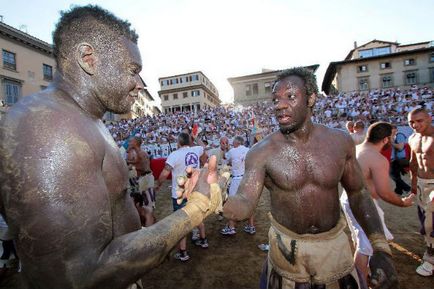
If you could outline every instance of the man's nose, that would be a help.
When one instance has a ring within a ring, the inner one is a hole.
[[[137,74],[135,78],[135,80],[136,84],[135,89],[141,92],[144,90],[144,85],[142,80],[138,74]]]
[[[288,101],[283,100],[279,99],[275,101],[275,108],[276,110],[280,110],[283,109],[288,108]]]

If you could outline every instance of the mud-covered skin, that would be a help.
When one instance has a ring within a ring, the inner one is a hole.
[[[290,230],[299,234],[327,232],[336,225],[340,214],[338,186],[340,182],[347,192],[353,212],[367,234],[383,233],[378,214],[368,193],[363,191],[363,183],[361,171],[356,159],[354,144],[349,136],[343,132],[312,123],[310,107],[314,105],[315,95],[306,96],[303,80],[297,76],[289,76],[280,81],[273,91],[273,99],[281,131],[273,133],[252,148],[247,155],[245,173],[237,194],[229,198],[224,207],[225,216],[232,219],[241,220],[248,218],[254,211],[264,186],[270,191],[271,205],[271,213],[278,222]],[[374,260],[373,268],[385,266],[384,270],[393,280],[396,274],[389,256],[382,254]],[[378,288],[393,288],[387,286]]]
[[[127,167],[113,139],[100,119],[107,110],[124,113],[131,107],[132,101],[142,87],[138,74],[141,68],[141,59],[137,45],[125,38],[120,38],[112,43],[113,50],[102,52],[95,43],[79,43],[75,54],[63,60],[59,67],[64,74],[58,73],[49,88],[37,94],[25,97],[12,107],[0,125],[0,209],[15,237],[18,253],[22,266],[22,275],[31,289],[108,288],[123,289],[141,277],[148,270],[161,262],[170,250],[196,225],[191,218],[202,221],[203,212],[190,210],[190,218],[183,209],[176,212],[150,227],[141,229],[139,217],[132,200],[126,193],[127,177]]]

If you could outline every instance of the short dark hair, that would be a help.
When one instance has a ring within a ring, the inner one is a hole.
[[[138,144],[139,148],[141,146],[142,142],[142,138],[138,136],[134,136],[133,138],[135,139]]]
[[[390,123],[379,121],[381,122],[376,122],[369,126],[367,134],[366,140],[371,143],[376,144],[382,140],[387,137],[390,137],[392,134],[392,126]]]
[[[365,125],[363,121],[359,120],[355,122],[353,127],[355,128],[359,128],[364,129],[365,127]]]
[[[244,145],[245,141],[244,143],[244,138],[241,136],[236,136],[234,139],[234,141],[237,141],[240,145]]]
[[[182,132],[178,135],[178,139],[179,145],[183,146],[190,145],[191,143],[191,138],[189,134],[184,132]]]
[[[137,44],[138,36],[134,29],[129,28],[131,24],[127,21],[120,19],[110,12],[96,5],[88,5],[84,6],[77,6],[73,7],[68,11],[61,11],[61,16],[57,24],[53,33],[53,44],[54,46],[53,53],[58,65],[61,58],[68,54],[75,46],[79,42],[87,41],[93,43],[99,43],[108,46],[112,44],[119,36],[123,36]]]
[[[429,113],[422,107],[418,107],[420,108],[416,108],[410,111],[409,114],[410,115],[418,114],[419,113],[423,113],[429,115]]]
[[[276,83],[287,77],[292,76],[297,76],[301,78],[304,82],[304,85],[306,90],[306,94],[309,96],[313,94],[318,94],[318,88],[315,74],[310,70],[304,67],[296,67],[285,70],[284,70],[277,75],[277,79],[276,80],[273,84],[273,88],[276,84]]]

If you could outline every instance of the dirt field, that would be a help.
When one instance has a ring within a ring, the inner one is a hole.
[[[258,288],[261,269],[267,254],[258,249],[257,244],[266,243],[269,224],[267,216],[269,209],[269,193],[264,191],[255,214],[257,234],[249,235],[243,232],[243,223],[238,223],[237,228],[237,234],[233,236],[223,236],[218,232],[224,225],[226,221],[218,221],[216,216],[211,216],[205,221],[208,240],[210,245],[208,249],[203,249],[192,244],[188,243],[188,249],[191,259],[184,264],[172,257],[175,249],[161,265],[147,273],[143,280],[145,289],[165,288],[188,289],[204,288],[208,289],[239,288]],[[392,206],[382,202],[381,205],[385,211],[387,225],[396,238],[392,243],[395,264],[398,271],[401,289],[434,289],[434,277],[423,278],[417,275],[415,269],[419,263],[417,259],[421,257],[424,250],[424,242],[418,231],[418,224],[415,206],[404,209]],[[166,182],[166,186],[158,196],[157,218],[161,219],[172,212],[170,196],[167,186],[170,182]],[[19,274],[14,274],[0,283],[0,288],[21,288],[19,280]]]

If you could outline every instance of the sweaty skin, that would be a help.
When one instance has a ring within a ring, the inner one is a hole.
[[[411,182],[412,192],[416,195],[417,187],[417,178],[428,179],[434,179],[434,128],[431,123],[431,117],[427,112],[424,111],[420,112],[411,112],[408,117],[409,126],[415,131],[409,138],[409,143],[411,150],[410,168],[411,174]]]
[[[150,159],[147,153],[142,150],[135,139],[133,138],[130,142],[130,146],[129,150],[134,151],[134,153],[132,154],[128,154],[128,156],[127,163],[134,166],[136,169],[138,176],[143,176],[146,172],[150,172],[151,171],[150,166]]]
[[[137,45],[124,37],[112,43],[111,51],[101,52],[96,44],[83,43],[78,45],[76,55],[62,59],[63,74],[59,73],[49,88],[39,93],[25,97],[12,107],[1,124],[0,167],[0,212],[4,216],[15,239],[18,253],[22,266],[22,276],[32,289],[106,288],[123,289],[136,281],[148,270],[159,264],[180,239],[201,222],[204,217],[204,207],[193,206],[193,202],[189,202],[189,211],[179,210],[150,227],[141,229],[139,217],[132,200],[126,193],[128,169],[113,139],[101,119],[106,110],[123,113],[129,110],[139,90],[143,88],[138,75],[141,68],[141,59]]]
[[[304,86],[304,82],[299,76],[288,76],[277,83],[272,91],[276,117],[280,126],[280,131],[274,132],[252,148],[247,155],[244,176],[236,195],[229,198],[224,207],[224,214],[228,219],[242,220],[247,219],[252,213],[258,202],[264,186],[270,191],[271,205],[271,212],[276,221],[297,234],[315,234],[328,231],[337,224],[340,214],[338,187],[340,182],[348,194],[350,205],[354,214],[368,235],[375,234],[384,235],[376,209],[368,193],[364,191],[361,171],[356,159],[354,144],[349,136],[342,132],[311,122],[311,109],[315,101],[315,93],[307,97]],[[386,282],[381,281],[378,288],[396,288],[396,274],[390,261],[390,257],[382,252],[375,252],[371,267],[375,275],[378,267],[383,268],[389,278]]]

